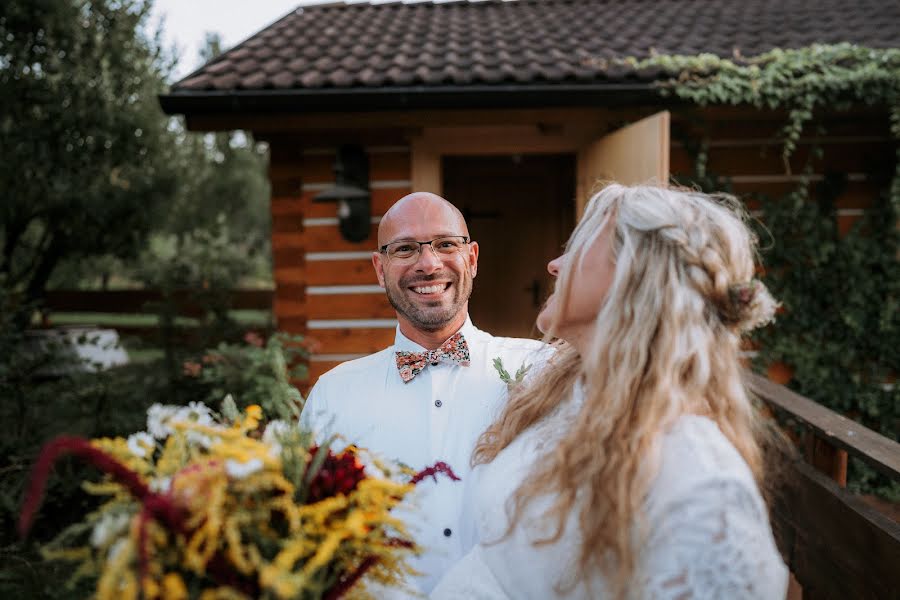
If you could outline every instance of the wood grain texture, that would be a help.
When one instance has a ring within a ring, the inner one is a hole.
[[[353,260],[308,261],[306,265],[306,282],[310,285],[370,285],[377,284],[377,278],[371,260],[367,259]]]
[[[590,143],[578,152],[576,204],[577,214],[581,214],[587,201],[594,192],[607,182],[616,182],[627,185],[633,185],[653,182],[664,185],[668,182],[670,171],[670,115],[668,111],[663,111],[621,128]]]
[[[790,169],[783,159],[781,145],[745,145],[734,139],[736,145],[709,147],[707,159],[707,172],[722,175],[781,175],[789,173],[800,174],[810,160],[815,172],[822,173],[830,170],[845,173],[860,173],[869,171],[873,166],[893,158],[891,142],[868,142],[827,145],[821,158],[814,156],[814,147],[809,144],[800,144],[791,156],[789,163]],[[671,172],[691,173],[693,168],[692,155],[684,146],[674,145],[671,149]]]
[[[809,426],[820,437],[835,446],[844,449],[852,456],[858,458],[893,479],[900,479],[900,444],[873,431],[856,422],[755,373],[747,372],[746,377],[751,392],[772,406],[789,414]]]
[[[411,192],[411,187],[379,188],[370,190],[372,216],[381,216],[398,200]],[[324,203],[313,202],[312,199],[319,191],[305,191],[302,196],[302,201],[304,209],[304,216],[310,218],[332,218],[337,216],[337,204],[332,202]]]
[[[859,497],[848,492],[806,463],[785,456],[786,471],[782,480],[782,486],[775,495],[771,515],[777,542],[786,562],[804,589],[804,598],[829,599],[864,598],[868,599],[897,598],[900,582],[900,525],[869,506]]]
[[[360,353],[369,354],[381,350],[393,344],[395,333],[394,328],[382,328],[360,329],[338,328],[340,329],[319,329],[309,331],[305,334],[320,344],[319,352],[325,354]]]
[[[338,226],[319,226],[306,228],[303,235],[302,243],[307,252],[344,251],[375,251],[377,244],[377,225],[371,224],[368,238],[360,242],[351,242],[344,239],[340,234]]]
[[[305,300],[307,309],[306,313],[309,319],[359,319],[394,318],[396,314],[383,293],[376,294],[365,294],[307,295]],[[329,348],[325,352],[331,353],[335,351]]]

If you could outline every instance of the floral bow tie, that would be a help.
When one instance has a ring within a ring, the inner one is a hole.
[[[467,367],[470,363],[470,357],[468,345],[462,333],[457,333],[433,351],[420,352],[396,351],[396,362],[399,373],[405,384],[410,381],[430,364],[435,365],[442,361],[449,362]]]

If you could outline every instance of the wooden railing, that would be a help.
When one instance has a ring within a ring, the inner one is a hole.
[[[138,313],[145,312],[148,305],[161,302],[165,299],[161,290],[139,289],[137,290],[111,290],[105,291],[83,290],[64,290],[48,291],[45,300],[45,306],[52,311],[111,313]],[[227,293],[231,309],[270,310],[272,306],[273,290],[233,290]],[[171,299],[180,307],[180,313],[189,316],[200,311],[202,307],[196,298],[205,290],[186,290],[175,291]]]
[[[748,382],[752,392],[776,411],[790,416],[804,426],[803,456],[784,456],[786,472],[781,474],[782,485],[773,498],[772,521],[779,547],[794,576],[801,586],[803,599],[900,599],[900,524],[845,489],[848,457],[857,458],[892,479],[900,479],[900,445],[847,418],[842,416],[759,375],[748,374]]]
[[[41,305],[49,325],[56,324],[53,314],[66,313],[80,313],[91,315],[78,324],[106,325],[100,315],[109,314],[120,316],[124,315],[157,314],[160,304],[167,303],[167,308],[180,317],[202,317],[208,308],[202,297],[210,292],[203,290],[178,289],[167,297],[158,289],[97,291],[93,290],[57,290],[48,292]],[[225,291],[223,298],[230,310],[240,310],[271,311],[274,294],[272,290],[238,290]],[[118,330],[120,334],[145,338],[155,337],[160,330],[156,324],[134,324],[118,322],[110,326]],[[179,325],[180,337],[189,338],[194,327]]]

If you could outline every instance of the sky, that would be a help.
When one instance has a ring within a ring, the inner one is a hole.
[[[164,46],[168,48],[175,48],[180,59],[173,77],[176,81],[202,65],[199,54],[203,46],[207,32],[220,33],[225,49],[236,45],[280,18],[299,6],[320,3],[320,0],[155,0],[150,24],[155,27],[162,20]]]
[[[203,46],[207,32],[220,33],[225,49],[231,48],[277,20],[299,6],[322,3],[330,0],[155,0],[150,24],[154,27],[162,20],[165,48],[175,48],[180,59],[172,80],[180,79],[200,66],[199,52]],[[347,0],[350,2],[367,0]],[[377,2],[386,0],[371,0]]]

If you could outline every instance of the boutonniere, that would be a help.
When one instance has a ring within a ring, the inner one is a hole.
[[[510,375],[508,371],[505,368],[500,357],[498,357],[493,359],[493,366],[497,371],[501,380],[511,389],[522,382],[526,374],[532,365],[523,363],[516,372],[514,377]]]

